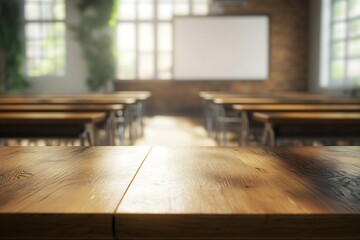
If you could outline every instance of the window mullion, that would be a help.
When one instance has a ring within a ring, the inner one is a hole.
[[[349,29],[350,27],[350,0],[346,0],[347,4],[346,5],[346,32],[345,49],[345,78],[343,83],[343,87],[347,88],[349,80],[348,77],[348,69],[349,53],[348,49],[350,33]]]
[[[154,29],[154,56],[153,54],[154,60],[154,76],[153,76],[155,80],[157,80],[159,79],[158,66],[158,29],[158,11],[157,13],[158,5],[158,0],[154,0],[154,23],[153,21]]]
[[[193,13],[193,4],[194,4],[193,0],[189,0],[189,15],[191,16],[195,15]]]
[[[330,24],[330,35],[329,44],[330,47],[329,52],[329,56],[330,56],[328,61],[329,71],[330,80],[330,84],[333,85],[334,83],[332,64],[334,57],[333,42],[332,40],[334,32],[334,20],[333,22],[334,14],[334,7],[335,1],[333,0],[331,1],[330,12],[331,20],[329,26]]]
[[[41,67],[41,75],[43,75],[43,67],[42,65],[44,56],[43,55],[43,49],[44,48],[40,47],[40,59],[39,59]],[[38,40],[41,47],[42,43],[42,39],[43,27],[43,22],[40,22],[39,26],[40,28],[40,32],[39,37],[40,39]],[[38,2],[39,6],[40,14],[40,19],[43,19],[42,12],[43,3],[40,1]]]
[[[139,40],[139,24],[140,22],[138,18],[139,16],[138,11],[138,7],[139,3],[140,2],[136,1],[135,6],[135,42],[136,40],[135,49],[135,80],[140,80],[139,77],[139,63],[140,63],[139,59],[140,55],[139,48],[140,41]]]

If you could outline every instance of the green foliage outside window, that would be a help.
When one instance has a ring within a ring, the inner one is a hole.
[[[18,0],[0,0],[0,52],[2,52],[4,60],[4,71],[3,75],[5,83],[3,84],[6,86],[1,86],[2,90],[9,92],[18,92],[22,91],[28,87],[29,83],[24,74],[23,68],[25,59],[24,47],[24,43],[22,35],[21,10],[21,2]]]
[[[82,49],[83,57],[87,64],[88,74],[87,82],[88,86],[91,91],[99,91],[106,87],[108,83],[113,81],[115,76],[115,52],[113,31],[116,25],[116,17],[118,0],[81,0],[77,6],[82,18],[78,26],[70,26],[70,29],[74,32],[76,40],[78,41]]]

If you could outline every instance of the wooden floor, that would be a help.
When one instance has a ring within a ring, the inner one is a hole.
[[[202,124],[202,119],[198,118],[187,117],[179,116],[155,116],[146,118],[145,127],[145,133],[143,138],[138,139],[135,143],[136,146],[216,146],[216,142],[212,138],[208,137],[207,133]]]

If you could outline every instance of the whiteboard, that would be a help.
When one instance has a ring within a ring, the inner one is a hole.
[[[173,71],[175,80],[266,80],[269,76],[269,44],[270,40],[269,31],[269,27],[270,21],[268,16],[264,15],[247,15],[245,16],[217,16],[195,17],[176,17],[174,20],[174,66]]]

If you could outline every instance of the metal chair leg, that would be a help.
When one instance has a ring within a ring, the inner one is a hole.
[[[81,133],[79,137],[80,143],[80,144],[83,148],[85,146],[87,134],[86,131],[85,131]]]

